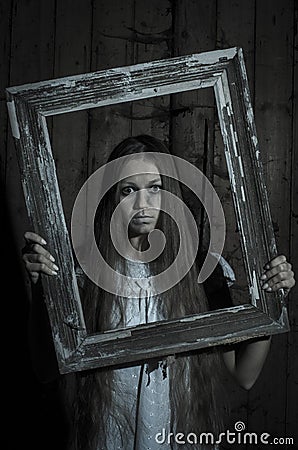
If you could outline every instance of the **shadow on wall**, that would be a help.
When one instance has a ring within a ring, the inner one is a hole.
[[[44,385],[38,382],[32,370],[28,345],[27,328],[29,300],[26,291],[20,255],[20,249],[16,248],[12,231],[12,225],[2,183],[1,184],[1,203],[3,212],[1,222],[2,290],[2,305],[4,309],[2,313],[2,346],[1,350],[4,378],[2,386],[1,407],[4,414],[4,423],[2,427],[1,439],[3,448],[8,449],[24,448],[50,450],[64,450],[66,424],[63,416],[55,383]]]

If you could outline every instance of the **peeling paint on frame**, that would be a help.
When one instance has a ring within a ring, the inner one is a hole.
[[[60,372],[65,373],[130,362],[218,345],[236,342],[253,337],[286,332],[290,329],[282,291],[269,295],[258,289],[256,276],[260,268],[277,253],[266,188],[262,177],[257,138],[242,50],[236,47],[228,49],[183,56],[63,78],[7,88],[7,105],[20,168],[27,209],[35,231],[44,236],[63,257],[63,264],[58,277],[43,277],[43,288]],[[191,90],[214,87],[215,96],[236,214],[237,224],[240,230],[242,250],[251,297],[250,302],[240,307],[228,308],[175,320],[168,320],[135,327],[90,335],[86,329],[75,274],[70,241],[66,225],[46,121],[48,116]]]

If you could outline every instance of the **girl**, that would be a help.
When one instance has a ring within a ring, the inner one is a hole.
[[[220,376],[224,364],[241,386],[250,390],[260,373],[270,346],[270,338],[263,338],[232,347],[212,349],[147,361],[126,367],[98,369],[61,377],[61,382],[71,413],[70,449],[80,450],[107,450],[122,449],[133,450],[175,448],[175,441],[168,439],[161,444],[157,436],[194,433],[198,436],[202,433],[212,433],[215,437],[223,430],[223,406],[221,402],[221,385]],[[214,308],[213,300],[222,307],[231,306],[220,264],[204,286],[197,283],[199,258],[180,282],[166,291],[157,294],[154,283],[150,283],[151,277],[162,272],[174,261],[179,249],[179,230],[169,215],[164,212],[162,191],[167,191],[182,199],[181,187],[178,181],[160,174],[158,154],[169,152],[162,142],[150,136],[142,135],[125,139],[111,153],[109,162],[130,154],[129,163],[124,162],[119,170],[118,183],[108,191],[98,207],[95,223],[95,233],[99,250],[113,269],[125,276],[128,284],[133,278],[132,293],[129,297],[121,295],[123,286],[118,288],[117,294],[110,293],[86,279],[82,288],[82,301],[88,332],[97,332],[119,327],[126,327],[159,320],[176,318],[205,311]],[[41,273],[54,277],[58,269],[40,236],[28,231],[24,236],[31,250],[24,252],[23,259],[34,286],[38,286]],[[273,292],[281,288],[289,290],[295,285],[294,275],[289,264],[284,256],[278,256],[268,263],[266,270],[260,277],[264,280],[263,289]],[[149,236],[153,230],[161,230],[166,238],[166,244],[160,255],[150,262],[144,262],[143,256],[150,248]],[[120,219],[116,232],[119,242],[123,243],[124,255],[119,255],[111,241],[109,227],[116,205],[120,208]],[[183,250],[186,258],[191,248],[189,242]],[[145,288],[143,282],[138,284],[138,279],[149,279]],[[179,448],[188,448],[188,444],[179,444]],[[187,220],[183,231],[188,233]],[[211,448],[203,443],[200,448]]]

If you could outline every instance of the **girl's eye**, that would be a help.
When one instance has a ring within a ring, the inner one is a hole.
[[[160,185],[154,185],[149,188],[150,192],[154,193],[158,193],[160,191],[161,187]]]
[[[124,187],[121,191],[122,195],[126,196],[129,195],[134,192],[134,191],[133,187],[127,186],[128,187]]]
[[[136,190],[134,187],[130,186],[126,186],[121,190],[121,194],[124,196],[127,196],[135,192]],[[155,194],[159,193],[161,186],[159,185],[153,185],[146,190],[149,192]]]

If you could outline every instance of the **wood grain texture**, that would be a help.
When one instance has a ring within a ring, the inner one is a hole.
[[[254,84],[255,20],[255,2],[247,2],[231,0],[218,0],[217,4],[216,25],[216,39],[218,48],[224,48],[235,44],[241,46],[244,56],[252,104],[254,109]],[[228,178],[228,171],[226,166],[223,143],[218,121],[218,118],[215,124],[214,173],[214,184],[223,203],[227,222],[227,233],[225,249],[223,254],[234,269],[236,280],[230,290],[234,304],[242,303],[248,295],[245,272],[244,261],[243,261],[239,231],[236,224],[236,220],[230,184]],[[230,393],[231,413],[227,421],[227,427],[234,430],[234,424],[241,419],[247,426],[249,422],[249,414],[250,408],[249,393],[239,387],[227,373],[226,380],[226,384],[227,388]],[[246,445],[238,444],[239,450],[244,450]],[[252,424],[252,430],[254,430],[254,424]]]
[[[61,373],[75,369],[74,358],[82,371],[93,360],[88,342],[75,274],[69,233],[67,229],[53,156],[46,121],[46,115],[84,109],[88,106],[87,97],[95,107],[104,104],[122,102],[127,98],[140,99],[161,95],[165,92],[176,93],[193,88],[214,85],[215,95],[236,212],[237,222],[242,238],[243,257],[246,265],[250,299],[256,322],[252,329],[248,320],[244,320],[239,330],[239,316],[233,313],[229,324],[224,311],[213,314],[219,319],[215,326],[222,331],[212,344],[220,344],[241,339],[263,334],[284,332],[288,330],[288,322],[282,291],[268,296],[260,288],[258,275],[265,262],[277,254],[266,189],[264,182],[257,138],[242,50],[233,48],[220,51],[207,52],[124,67],[15,87],[7,88],[7,94],[13,133],[15,139],[26,205],[35,230],[49,242],[54,243],[58,255],[64,255],[60,260],[61,270],[56,278],[46,277],[42,279],[57,357]],[[136,344],[132,334],[130,340],[111,331],[110,335],[107,360],[103,358],[101,348],[103,342],[100,333],[95,341],[98,355],[97,362],[100,366],[106,360],[113,364],[112,347],[114,340],[118,340],[118,360],[122,359],[121,341],[124,346],[126,361],[131,351],[131,361],[145,355],[152,356],[152,346],[157,332],[154,325],[143,342],[139,352],[134,351]],[[179,339],[175,346],[175,351],[198,349],[198,340],[195,333],[188,335],[188,326],[198,323],[196,318],[188,317],[186,328],[177,330]],[[204,315],[204,339],[200,339],[200,346],[208,346],[212,333],[208,320],[209,315]],[[213,228],[210,239],[210,252],[219,244],[212,239],[216,234]],[[168,332],[159,351],[168,351]],[[111,270],[103,276],[105,280],[112,275]],[[189,180],[187,184],[191,190],[194,182]],[[72,227],[72,235],[77,227],[76,221]],[[179,162],[178,174],[184,159]],[[170,321],[164,321],[163,325],[170,325]],[[202,271],[208,259],[207,255]],[[85,260],[79,259],[80,265]],[[211,206],[206,203],[207,210]]]
[[[131,362],[141,361],[145,359],[177,354],[211,346],[234,343],[237,333],[239,342],[246,339],[248,335],[255,337],[266,334],[270,334],[276,326],[273,321],[250,305],[241,305],[232,309],[219,310],[211,313],[204,313],[199,315],[176,320],[156,322],[151,324],[138,326],[116,331],[108,331],[107,333],[88,336],[81,347],[69,358],[65,367],[61,367],[62,373],[76,371],[109,365],[121,365]]]
[[[172,20],[171,1],[167,0],[155,0],[149,3],[145,0],[135,2],[134,21],[134,61],[139,63],[163,59],[165,59],[171,56]],[[167,142],[169,141],[170,111],[170,95],[150,99],[146,99],[132,103],[130,108],[131,114],[131,135],[147,134],[152,135],[161,140]]]
[[[272,216],[279,253],[284,253],[289,259],[289,251],[290,233],[289,229],[291,162],[292,131],[291,98],[293,88],[292,69],[293,60],[292,49],[294,35],[293,22],[293,12],[294,2],[290,0],[282,3],[276,1],[269,5],[267,2],[256,2],[255,64],[255,114],[260,146],[260,154],[264,165],[265,177],[268,190]],[[254,427],[258,430],[265,430],[273,436],[286,436],[286,416],[288,384],[287,378],[288,334],[273,339],[271,351],[258,384],[250,395],[250,402],[259,406],[250,411],[249,425]],[[270,404],[271,412],[269,416],[264,413]]]
[[[134,27],[134,1],[130,0],[120,5],[117,0],[108,1],[101,0],[94,2],[93,13],[92,54],[91,67],[92,71],[97,71],[115,67],[126,66],[130,65],[134,63],[133,49],[134,49],[132,28]],[[116,144],[129,135],[131,130],[131,125],[129,117],[130,113],[130,106],[126,103],[120,105],[104,106],[101,108],[94,108],[89,110],[89,144],[88,167],[88,176],[107,161],[109,154]]]
[[[297,251],[298,245],[298,150],[298,123],[297,119],[298,111],[298,105],[297,101],[298,95],[298,37],[297,33],[298,13],[298,4],[294,2],[293,21],[292,25],[294,36],[292,50],[292,72],[293,76],[292,81],[292,93],[291,97],[292,103],[291,117],[292,123],[291,171],[290,229],[289,238],[289,258],[293,266],[294,272],[298,267],[298,255]],[[289,317],[292,331],[289,333],[287,347],[287,383],[285,391],[286,401],[285,434],[288,436],[293,436],[296,442],[298,442],[298,433],[296,425],[298,422],[298,407],[296,399],[298,398],[298,384],[297,380],[298,368],[298,305],[297,301],[298,293],[297,283],[289,295]]]
[[[172,96],[171,144],[173,153],[181,156],[189,161],[201,170],[212,183],[213,177],[214,120],[216,106],[213,89],[208,88],[177,94]],[[215,48],[216,2],[212,1],[197,2],[189,0],[183,3],[179,2],[173,2],[173,42],[172,55],[174,56],[186,54],[190,52],[204,52]],[[210,236],[209,222],[200,202],[186,191],[185,197],[197,221],[200,225],[200,239],[201,251],[207,250]]]
[[[53,125],[51,139],[60,188],[66,220],[69,229],[72,208],[77,194],[87,175],[88,152],[87,148],[88,142],[88,111],[84,111],[52,117]],[[54,78],[89,72],[91,68],[92,10],[92,1],[73,1],[57,2],[55,30],[55,45]],[[59,260],[62,256],[54,253],[59,267]]]
[[[226,243],[223,255],[231,265],[234,270],[236,279],[231,289],[231,293],[234,304],[240,304],[244,302],[248,294],[246,284],[245,268],[243,262],[239,232],[236,224],[236,220],[227,169],[225,161],[223,142],[217,118],[215,125],[214,162],[214,184],[223,203],[227,222],[227,230]],[[254,103],[254,22],[255,7],[253,2],[244,2],[232,0],[224,1],[219,0],[217,3],[216,26],[216,38],[217,48],[224,48],[229,47],[232,42],[242,48],[246,67],[252,104]]]
[[[0,27],[2,35],[0,46],[0,55],[2,63],[0,73],[0,115],[1,119],[0,124],[0,133],[2,145],[0,156],[0,170],[1,188],[4,192],[6,181],[7,157],[8,125],[7,109],[5,105],[5,88],[10,85],[10,64],[9,64],[11,53],[11,30],[12,8],[12,3],[5,7],[3,2],[0,5]]]
[[[31,0],[24,2],[16,0],[6,4],[12,8],[10,24],[11,28],[10,58],[6,62],[5,66],[10,74],[9,84],[14,85],[52,78],[53,74],[54,40],[55,2],[51,0],[47,2],[38,2]],[[6,194],[9,201],[9,209],[13,217],[12,225],[16,248],[21,249],[24,245],[24,232],[30,230],[32,225],[28,219],[20,179],[16,151],[9,128],[8,130],[6,172]],[[24,277],[27,283],[28,291],[28,296],[30,296],[30,287],[27,278]],[[7,14],[10,15],[10,8]]]
[[[141,62],[138,57],[146,57],[146,48],[153,49],[153,37],[160,46],[159,36],[156,32],[168,28],[168,20],[172,20],[172,29],[177,29],[174,22],[184,24],[174,35],[177,55],[186,54],[210,44],[210,49],[240,45],[244,50],[253,104],[258,108],[256,123],[262,148],[269,148],[268,163],[271,190],[270,199],[274,205],[274,222],[282,220],[282,227],[277,235],[282,251],[287,252],[296,272],[298,267],[297,256],[297,97],[297,60],[291,38],[297,22],[285,3],[274,0],[270,2],[245,2],[237,0],[217,1],[217,7],[214,11],[214,2],[171,2],[173,7],[179,8],[179,14],[175,17],[172,12],[165,18],[166,26],[162,26],[162,16],[156,17],[156,26],[148,44],[148,36],[131,31],[149,31],[142,22],[142,7],[136,11],[135,6],[138,2],[128,1],[122,6],[119,1],[93,0],[93,27],[89,30],[92,46],[86,49],[86,60],[92,58],[91,71]],[[77,14],[71,5],[62,18],[55,9],[54,2],[25,1],[13,0],[1,3],[1,59],[6,62],[1,67],[1,75],[7,80],[7,73],[12,71],[11,85],[50,79],[54,75],[55,21],[60,21],[60,35],[59,48],[65,58],[63,68],[64,74],[77,73],[73,64],[76,60],[81,63],[83,53],[79,35],[70,30],[62,30],[64,20],[68,19],[68,27],[72,28],[71,15],[77,20]],[[297,415],[297,332],[297,286],[289,297],[289,311],[292,330],[287,344],[282,336],[276,336],[267,362],[247,401],[243,401],[242,392],[236,390],[234,395],[240,400],[233,405],[233,417],[239,420],[244,412],[250,415],[249,429],[254,431],[264,427],[282,429],[289,435],[296,433]],[[123,104],[118,111],[112,113],[96,110],[89,110],[89,145],[88,174],[93,171],[109,153],[114,144],[130,132],[129,110]],[[22,235],[27,221],[11,133],[5,119],[6,111],[2,107],[0,132],[1,146],[1,173],[7,173],[6,184],[7,196],[18,248],[23,245]],[[180,135],[177,149],[193,136],[191,129],[183,125],[185,132]],[[291,156],[285,148],[289,149],[289,119],[292,123],[293,135]],[[149,10],[150,26],[154,27],[154,6]],[[191,121],[192,111],[179,111]],[[289,211],[290,183],[292,187],[292,207]],[[290,79],[289,72],[295,62],[295,74]],[[63,43],[62,34],[69,37],[68,43]],[[113,125],[116,116],[117,122],[117,135]],[[135,53],[135,48],[144,50],[139,55]],[[256,105],[254,101],[255,85],[257,90]],[[63,8],[62,2],[57,2],[61,12]],[[194,103],[190,93],[188,104]],[[185,157],[194,157],[185,150]],[[3,100],[6,81],[1,94]],[[71,49],[68,56],[66,49],[68,45]],[[8,49],[11,34],[11,49]],[[227,214],[229,220],[232,209]],[[288,235],[290,220],[292,225]],[[147,22],[145,12],[143,21]],[[293,7],[298,8],[293,0]],[[81,28],[84,39],[86,35]],[[181,102],[181,106],[188,106]]]

